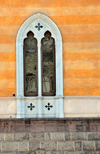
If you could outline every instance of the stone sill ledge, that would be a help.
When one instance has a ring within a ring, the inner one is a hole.
[[[72,117],[70,118],[0,118],[0,121],[8,121],[6,122],[11,121],[16,121],[14,122],[23,121],[35,121],[39,122],[37,121],[44,122],[42,121],[47,122],[51,121],[54,122],[64,122],[71,121],[69,122],[78,121],[84,121],[82,122],[87,121],[100,121],[100,117],[74,117],[76,118]]]
[[[29,132],[100,132],[100,118],[60,118],[62,119],[58,118],[52,119],[53,118],[48,118],[42,119],[44,118],[39,119],[35,118],[28,118],[30,119],[24,118],[19,119],[11,118],[13,119],[8,118],[10,119],[0,119],[0,133],[4,133],[4,132],[8,133],[12,133]]]
[[[63,96],[32,96],[28,97],[24,96],[20,97],[22,96],[16,97],[18,96],[13,96],[11,97],[0,97],[0,99],[9,99],[7,98],[12,99],[49,99],[47,98],[52,99],[59,99],[65,97]]]
[[[22,96],[16,97],[18,96],[6,97],[0,97],[0,99],[9,99],[7,98],[14,99],[29,99],[30,98],[35,99],[38,98],[36,99],[43,98],[52,98],[50,99],[54,98],[52,99],[56,98],[55,99],[59,98],[57,99],[62,98],[77,98],[75,99],[80,98],[93,98],[91,99],[96,98],[100,98],[100,95],[95,96],[97,95],[94,96],[90,95],[87,96],[37,96],[33,97],[35,96],[31,97],[33,96],[27,97],[22,97],[24,96],[20,97]]]

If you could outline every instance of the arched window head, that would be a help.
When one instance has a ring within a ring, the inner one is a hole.
[[[44,39],[43,37],[41,41],[42,46],[41,44],[42,49],[41,47],[42,51],[42,95],[45,96],[54,96],[55,94],[55,86],[56,88],[55,83],[56,85],[55,80],[55,43],[54,38],[51,37],[51,33],[48,31],[46,31],[44,35]]]
[[[51,32],[50,31],[46,31],[44,34],[45,37],[51,37]]]
[[[24,95],[27,96],[37,96],[38,92],[38,88],[37,75],[37,41],[35,37],[34,39],[34,35],[30,30],[27,34],[27,38],[24,39]]]
[[[31,31],[30,30],[27,34],[27,37],[31,37],[30,36],[34,37],[34,33]]]

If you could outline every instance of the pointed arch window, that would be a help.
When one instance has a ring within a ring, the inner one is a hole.
[[[26,118],[35,117],[39,118],[50,117],[62,117],[64,116],[63,111],[63,67],[62,62],[63,64],[62,51],[62,39],[61,34],[57,26],[51,19],[44,15],[40,13],[37,13],[28,18],[22,25],[19,30],[17,35],[16,42],[16,79],[16,92],[17,98],[16,96],[17,102],[17,117],[20,118]],[[47,110],[47,104],[51,104],[49,105],[53,107],[49,110]],[[29,107],[31,103],[34,107],[33,111],[32,109],[31,111]]]

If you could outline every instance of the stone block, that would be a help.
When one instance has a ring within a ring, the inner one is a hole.
[[[30,133],[30,140],[37,141],[44,141],[45,140],[44,133]]]
[[[100,151],[100,141],[96,141],[95,144],[97,152],[98,151]]]
[[[28,154],[28,152],[16,152],[16,154]]]
[[[63,132],[59,133],[61,132],[54,132],[52,133],[51,134],[51,140],[54,141],[64,141],[64,133]]]
[[[0,133],[0,141],[4,141],[4,133]]]
[[[44,142],[41,142],[41,149],[46,150],[46,151],[51,150],[52,151],[53,149],[53,151],[57,150],[57,142],[55,141],[48,141]]]
[[[80,154],[77,152],[66,152],[65,150],[64,154]]]
[[[94,151],[94,141],[83,141],[83,151]]]
[[[43,150],[39,150],[34,152],[37,154],[45,154],[47,153]]]
[[[70,133],[66,132],[64,134],[65,141],[70,140]]]
[[[13,141],[14,140],[13,133],[7,133],[3,134],[5,135],[5,141]]]
[[[16,154],[37,154],[34,152],[16,152]]]
[[[50,141],[51,139],[51,133],[47,132],[43,135],[45,135],[45,141]]]
[[[41,149],[40,148],[40,142],[34,141],[29,141],[29,151],[33,151]]]
[[[83,132],[74,132],[76,133],[72,132],[71,135],[71,140],[87,140],[87,133]]]
[[[17,152],[14,154],[37,154],[34,152]]]
[[[83,152],[79,152],[79,154],[97,154],[97,152],[89,151],[85,151]]]
[[[0,119],[1,117],[4,118],[11,118],[9,117],[15,118],[16,112],[16,102],[15,98],[12,98],[12,99],[8,97],[9,98],[1,99],[0,97]],[[4,89],[2,89],[2,92],[0,94],[5,97],[5,94],[7,98],[8,95],[13,96],[11,94],[12,92],[12,94],[15,93],[15,89],[13,88],[12,89],[14,90],[11,91],[11,87],[9,88],[8,89],[7,86],[9,83],[7,85],[7,78],[5,82],[6,82],[5,85],[6,83],[5,87],[7,88]],[[12,66],[13,67],[14,67],[14,63],[16,62],[10,62],[9,66],[7,63],[8,62],[3,62],[7,64],[5,65],[10,68],[10,63]],[[15,84],[13,80],[13,87],[14,85]],[[4,82],[0,83],[0,85],[5,83],[2,83]],[[11,82],[10,80],[9,82]],[[0,88],[1,89],[1,85]],[[6,109],[8,110],[5,110]]]
[[[93,124],[91,124],[90,127],[90,132],[97,132],[97,125]]]
[[[65,131],[63,132],[70,132],[69,127],[69,125],[67,124],[63,127],[65,127]]]
[[[85,127],[85,131],[88,132],[90,132],[90,124],[88,122]]]
[[[69,126],[69,132],[76,132],[76,125],[74,123],[70,123]]]
[[[64,152],[60,151],[61,152],[53,151],[47,151],[46,154],[64,154]]]
[[[82,142],[80,141],[75,141],[74,143],[75,151],[82,151]]]
[[[2,150],[2,142],[0,142],[0,154]]]
[[[99,109],[100,103],[99,98],[94,96],[95,97],[87,96],[89,97],[84,97],[84,100],[82,97],[76,96],[68,96],[70,97],[65,97],[64,100],[64,111],[65,117],[82,117],[80,116],[87,117],[97,117],[99,114]],[[91,96],[93,92],[97,95],[96,93],[99,93],[100,89],[100,86],[99,88],[97,87],[94,88],[90,87],[92,88],[86,87],[68,87],[63,89],[66,89],[64,90],[67,96],[68,94],[71,95],[80,95],[84,94],[83,95],[87,94],[87,92],[88,90],[91,94]],[[77,123],[77,131],[80,132],[78,131],[85,132],[82,129],[82,125],[79,126]],[[92,125],[93,128],[95,132],[96,130],[95,123],[93,123],[90,124],[90,130]],[[88,125],[86,130],[89,130],[89,125]],[[87,122],[85,123],[84,123],[83,121],[84,125],[83,123],[84,127]],[[98,132],[100,132],[99,130]]]
[[[100,132],[90,132],[92,133],[88,133],[88,140],[100,140]]]
[[[79,132],[83,132],[83,125],[81,124],[77,124],[76,127],[76,131]]]
[[[29,133],[14,133],[14,140],[17,141],[29,140]]]
[[[64,141],[66,142],[62,141],[58,141],[58,151],[74,151],[73,142],[71,141]]]
[[[46,132],[56,132],[58,130],[58,126],[56,125],[45,125],[44,130]],[[41,130],[41,129],[40,128],[40,130]]]
[[[25,151],[25,152],[29,150],[29,141],[20,141],[19,144],[19,151]]]
[[[4,153],[0,152],[0,154],[18,154],[15,152],[2,152]],[[25,152],[25,154],[26,154],[26,153]]]
[[[10,152],[13,151],[11,152],[16,151],[17,153],[18,149],[18,142],[2,142],[2,151],[5,152]]]

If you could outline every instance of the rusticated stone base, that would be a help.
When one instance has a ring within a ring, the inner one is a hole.
[[[1,119],[0,122],[0,153],[3,154],[100,154],[100,118],[68,118],[66,119]]]

